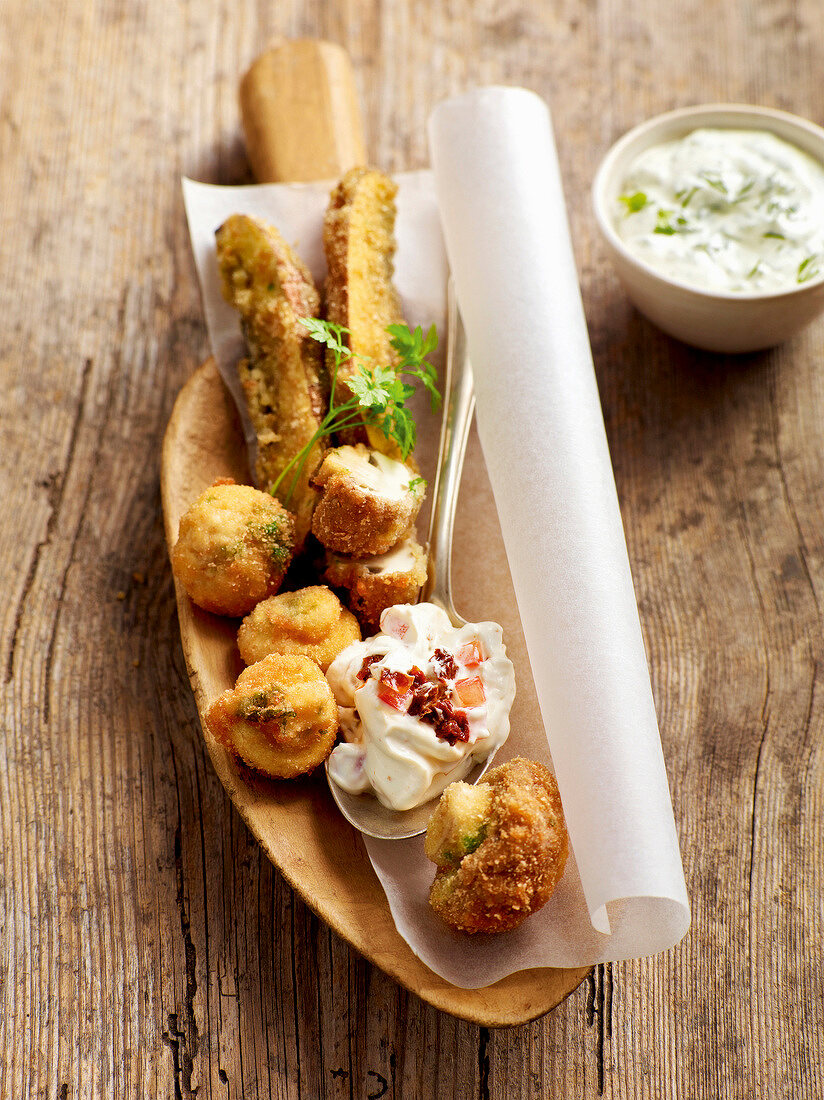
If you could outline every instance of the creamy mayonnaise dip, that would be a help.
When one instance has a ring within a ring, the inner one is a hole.
[[[381,616],[381,633],[346,648],[328,668],[327,677],[340,709],[342,734],[347,741],[335,747],[329,759],[329,774],[340,787],[352,794],[372,792],[385,806],[397,810],[411,809],[439,795],[448,784],[465,776],[476,761],[484,760],[506,740],[509,732],[509,714],[515,694],[514,669],[503,644],[501,626],[490,621],[454,628],[444,611],[430,603],[389,607]]]
[[[639,259],[668,276],[702,289],[742,294],[784,291],[824,275],[824,166],[808,154],[768,132],[755,130],[697,129],[685,137],[649,148],[639,155],[626,174],[614,208],[614,227],[630,251]]]

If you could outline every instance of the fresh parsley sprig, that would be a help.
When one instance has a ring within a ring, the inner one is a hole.
[[[365,358],[352,353],[346,342],[349,332],[346,327],[315,318],[300,318],[312,338],[330,350],[333,360],[328,411],[311,439],[290,461],[269,489],[275,495],[288,473],[294,470],[290,487],[282,502],[288,503],[314,446],[320,440],[359,424],[375,427],[388,439],[396,442],[404,461],[413,450],[416,439],[416,424],[406,404],[415,392],[417,383],[421,383],[430,395],[432,411],[436,411],[441,399],[436,383],[437,373],[429,358],[439,342],[434,324],[425,335],[420,325],[413,330],[405,325],[390,325],[387,329],[392,347],[398,355],[398,366],[373,365]],[[345,384],[351,395],[341,402],[337,401],[338,377],[342,364],[350,362],[358,368]]]

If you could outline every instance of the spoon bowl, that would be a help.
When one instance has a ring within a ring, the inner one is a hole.
[[[451,278],[448,289],[448,339],[444,386],[445,398],[428,541],[428,577],[419,601],[435,604],[445,612],[455,627],[462,627],[467,622],[455,611],[451,591],[451,550],[455,514],[468,435],[475,404],[471,366],[469,362],[466,339]],[[345,819],[365,835],[379,839],[404,840],[424,833],[438,798],[407,810],[398,811],[385,806],[374,795],[351,795],[339,786],[331,776],[327,760],[326,774],[332,796]],[[475,784],[489,768],[495,755],[494,750],[485,760],[477,762],[465,773],[466,760],[455,766],[453,779]]]

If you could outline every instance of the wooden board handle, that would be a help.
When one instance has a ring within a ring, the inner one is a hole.
[[[239,92],[241,113],[250,163],[258,183],[336,179],[350,168],[366,161],[362,122],[351,61],[343,48],[331,42],[314,39],[300,39],[277,42],[255,60],[242,80]]]

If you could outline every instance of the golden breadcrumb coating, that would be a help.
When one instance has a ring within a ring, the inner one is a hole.
[[[255,478],[260,488],[269,489],[290,461],[312,439],[324,415],[326,402],[321,381],[322,349],[299,320],[319,313],[319,297],[308,270],[275,228],[245,215],[233,215],[217,230],[216,245],[224,298],[238,310],[250,355],[238,367],[258,445]],[[296,541],[299,549],[309,530],[316,496],[308,481],[321,459],[326,445],[320,440],[312,448],[294,487],[291,470],[276,491],[279,499],[296,514]]]
[[[294,518],[273,497],[250,486],[236,484],[230,479],[219,479],[193,502],[181,518],[178,539],[171,556],[174,573],[194,602],[207,611],[229,616],[239,616],[247,613],[260,601],[277,593],[292,557],[294,544]]]
[[[213,703],[206,715],[206,722],[213,736],[231,753],[248,766],[270,777],[292,778],[310,771],[325,760],[334,744],[338,728],[338,710],[329,685],[316,663],[306,656],[273,654],[250,666],[241,673],[234,688],[226,691]]]
[[[490,770],[475,788],[460,782],[447,787],[428,827],[425,845],[426,854],[438,867],[430,893],[430,906],[445,922],[458,931],[469,933],[491,933],[513,930],[548,901],[562,875],[568,855],[568,837],[558,788],[553,774],[543,765],[520,757]]]
[[[427,560],[425,551],[412,534],[384,555],[358,560],[327,552],[323,579],[336,588],[343,589],[345,601],[357,617],[365,633],[375,633],[379,628],[380,616],[386,608],[402,603],[416,603],[421,589],[427,578]]]
[[[361,632],[356,617],[343,607],[336,595],[327,586],[311,586],[296,591],[281,593],[258,604],[242,623],[238,633],[238,647],[245,664],[250,665],[273,653],[288,654],[301,654],[315,661],[324,672],[341,651],[354,642],[361,640]]]
[[[401,540],[414,523],[424,497],[423,483],[408,466],[359,443],[356,447],[344,446],[328,451],[311,484],[321,493],[313,516],[312,531],[316,538],[328,549],[359,558],[384,554]]]
[[[399,299],[393,284],[395,241],[394,235],[396,186],[384,173],[365,167],[355,167],[348,171],[332,191],[324,223],[323,237],[328,269],[325,291],[327,320],[350,329],[349,346],[354,356],[367,358],[377,365],[397,365],[398,358],[386,330],[388,325],[403,323]],[[345,434],[344,442],[368,441],[373,448],[393,457],[400,457],[397,445],[386,438],[378,428],[366,426],[361,430]],[[342,365],[338,378],[346,395],[350,394],[345,382],[358,367],[356,363]]]

